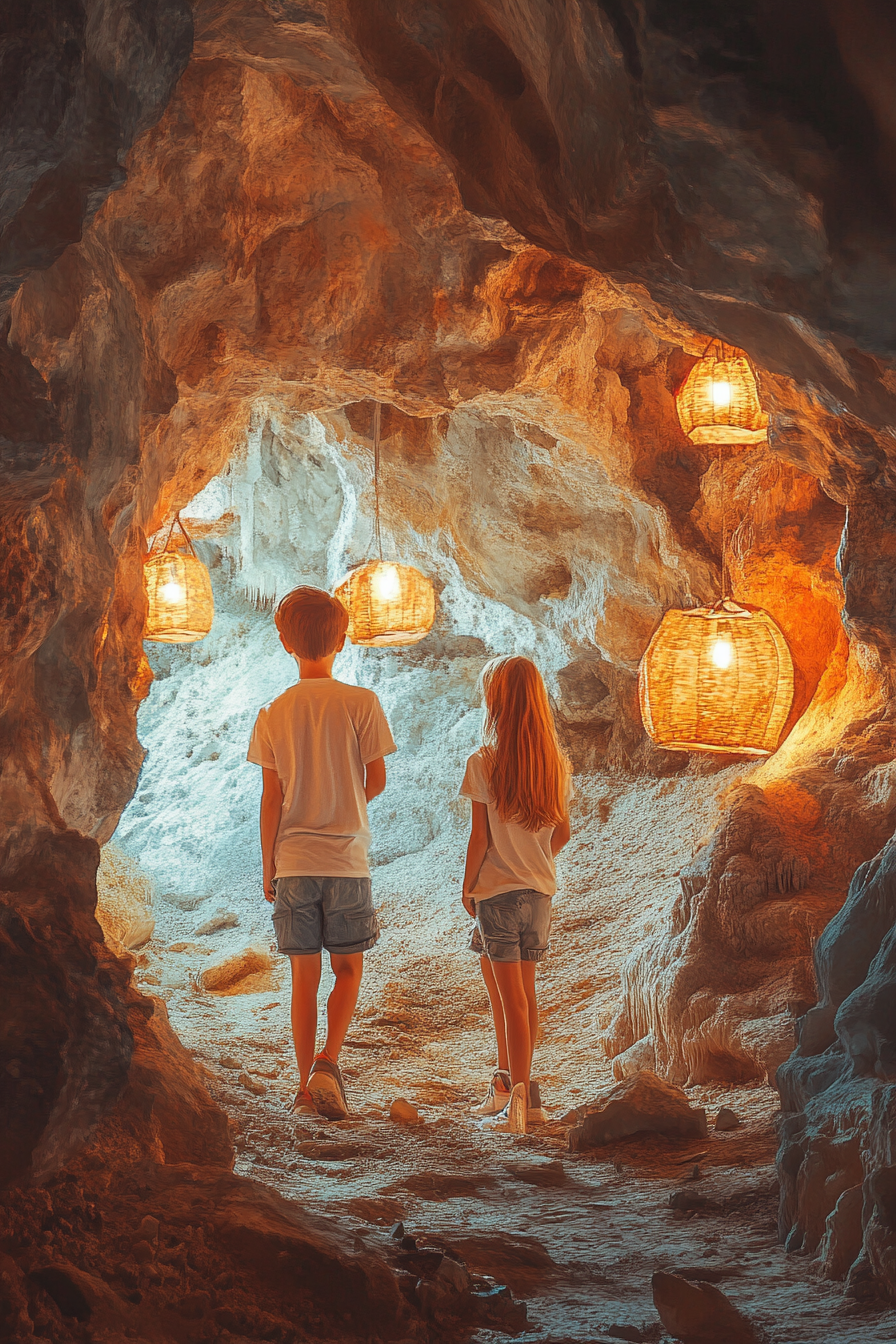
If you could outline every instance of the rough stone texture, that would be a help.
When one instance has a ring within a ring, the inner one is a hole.
[[[840,1279],[848,1270],[855,1294],[894,1293],[893,1268],[896,1251],[895,1210],[890,1196],[896,1086],[896,1037],[894,1033],[894,921],[896,917],[896,844],[891,840],[874,860],[859,867],[851,884],[848,900],[821,935],[814,954],[820,1001],[798,1023],[798,1048],[777,1073],[783,1111],[779,1160],[782,1182],[779,1233],[822,1258],[825,1273]]]
[[[686,1095],[679,1089],[647,1070],[642,1070],[618,1085],[602,1102],[585,1108],[580,1123],[569,1132],[569,1146],[574,1151],[603,1146],[634,1134],[649,1132],[682,1139],[706,1137],[707,1131],[706,1115],[703,1109],[691,1107]]]
[[[819,1249],[819,1257],[822,1263],[822,1271],[826,1278],[843,1279],[861,1252],[863,1237],[863,1223],[862,1219],[864,1194],[861,1185],[857,1185],[842,1193],[826,1221],[824,1238]]]
[[[711,16],[662,0],[630,17],[619,6],[443,0],[419,14],[389,0],[196,6],[193,59],[183,5],[142,3],[40,8],[16,30],[0,113],[9,186],[0,205],[0,254],[11,318],[0,348],[4,631],[2,816],[16,819],[2,839],[4,970],[19,992],[4,1005],[6,1041],[20,1074],[4,1093],[7,1179],[46,1178],[104,1135],[110,1162],[136,1150],[226,1163],[222,1123],[185,1056],[173,1102],[158,1071],[165,1026],[105,945],[95,920],[97,844],[111,836],[141,767],[134,712],[150,681],[141,649],[140,559],[145,533],[241,456],[288,473],[292,446],[322,437],[344,449],[360,511],[369,517],[370,401],[384,400],[393,473],[384,520],[401,555],[429,548],[486,629],[513,612],[552,666],[564,732],[575,761],[664,772],[686,766],[643,742],[632,698],[636,661],[663,607],[715,597],[722,484],[717,464],[684,441],[671,396],[708,333],[738,342],[755,357],[772,420],[770,445],[727,462],[735,591],[771,610],[792,643],[799,678],[793,719],[810,707],[780,753],[731,798],[719,827],[682,873],[682,899],[625,970],[622,1006],[606,1042],[615,1053],[650,1037],[658,1067],[674,1079],[768,1075],[793,1044],[793,1022],[815,998],[810,951],[855,871],[893,832],[891,662],[896,643],[893,429],[896,419],[890,93],[886,72],[893,16],[870,0]],[[885,851],[828,943],[842,983],[818,962],[821,1005],[781,1083],[788,1106],[804,1108],[785,1123],[785,1221],[801,1226],[802,1163],[820,1162],[827,1197],[802,1219],[817,1245],[835,1201],[863,1175],[870,1195],[863,1239],[870,1274],[892,1287],[892,918],[857,898],[888,866]],[[250,556],[244,578],[270,599],[270,566]],[[856,1177],[859,1131],[872,1140]]]
[[[733,1344],[764,1344],[767,1336],[741,1313],[719,1288],[707,1282],[689,1282],[684,1278],[657,1270],[652,1277],[654,1302],[663,1324],[669,1333],[684,1344],[716,1344],[723,1339]]]
[[[236,992],[242,981],[247,978],[270,970],[272,963],[271,955],[267,948],[253,945],[234,955],[226,955],[203,969],[198,978],[200,989],[216,992]]]
[[[151,913],[153,898],[152,884],[136,862],[113,847],[106,846],[102,853],[97,879],[98,895],[96,917],[107,943],[117,951],[137,949],[151,938],[155,928],[155,921]]]
[[[0,302],[7,303],[29,272],[52,264],[68,244],[79,241],[82,229],[109,193],[124,181],[123,158],[138,136],[159,118],[190,56],[193,22],[187,0],[91,0],[77,6],[53,0],[38,6],[18,6],[4,20],[4,94],[0,120],[0,136],[4,145],[4,178],[0,209]]]
[[[414,1328],[414,1319],[387,1264],[332,1222],[310,1214],[263,1187],[225,1171],[181,1163],[158,1166],[144,1160],[115,1175],[97,1168],[30,1192],[17,1191],[3,1204],[3,1236],[31,1248],[18,1262],[4,1256],[0,1266],[19,1311],[24,1333],[9,1338],[33,1338],[31,1320],[42,1318],[57,1339],[77,1338],[70,1328],[161,1343],[172,1338],[220,1337],[227,1331],[249,1339],[362,1338],[402,1339]],[[135,1201],[145,1222],[148,1208],[158,1230],[154,1241],[133,1240]],[[41,1227],[56,1227],[51,1247],[41,1243]]]

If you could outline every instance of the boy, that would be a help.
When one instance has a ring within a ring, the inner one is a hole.
[[[297,659],[300,681],[259,712],[247,758],[264,769],[260,822],[265,898],[274,905],[273,920],[279,951],[290,958],[292,981],[291,1019],[300,1084],[292,1113],[344,1118],[349,1114],[338,1059],[357,1001],[365,952],[376,943],[379,931],[372,900],[367,854],[370,838],[366,804],[386,788],[385,756],[397,749],[379,701],[372,691],[338,682],[332,675],[333,660],[345,643],[349,616],[340,602],[321,589],[300,586],[281,600],[274,617],[283,647]],[[323,1051],[315,1056],[322,946],[328,951],[336,981],[327,1003],[327,1034]]]

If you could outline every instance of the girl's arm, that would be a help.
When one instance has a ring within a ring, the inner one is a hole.
[[[488,849],[489,838],[487,805],[473,800],[472,805],[471,832],[468,844],[463,885],[462,902],[466,911],[471,917],[475,917],[474,901],[470,893],[475,886],[480,870]]]
[[[263,788],[260,813],[260,825],[263,871],[263,885],[266,900],[272,903],[276,900],[273,885],[274,873],[274,849],[282,814],[283,796],[281,783],[276,770],[272,768],[263,768]]]
[[[551,838],[550,846],[552,856],[556,856],[559,851],[569,842],[571,833],[569,816],[567,814],[562,823],[554,829]]]

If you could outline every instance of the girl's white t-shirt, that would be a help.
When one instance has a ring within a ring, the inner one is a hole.
[[[474,888],[470,894],[477,900],[484,900],[506,892],[529,889],[551,897],[556,893],[556,869],[550,846],[554,826],[547,826],[533,832],[516,823],[502,821],[489,787],[487,768],[483,754],[480,749],[468,759],[460,794],[472,800],[485,804],[488,810],[489,845]],[[567,803],[573,795],[571,782],[568,787]]]

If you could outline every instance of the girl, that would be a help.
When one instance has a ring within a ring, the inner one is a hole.
[[[480,966],[492,1009],[499,1061],[485,1102],[477,1110],[480,1115],[498,1115],[495,1127],[519,1133],[546,1119],[530,1070],[538,1026],[535,980],[536,965],[547,951],[551,919],[551,898],[556,890],[554,857],[570,838],[568,804],[572,794],[569,764],[560,749],[544,683],[535,665],[523,656],[493,659],[482,672],[481,685],[486,713],[483,747],[469,758],[460,794],[472,800],[472,820],[462,895],[463,906],[477,922],[470,948],[480,953]]]

